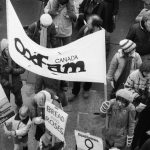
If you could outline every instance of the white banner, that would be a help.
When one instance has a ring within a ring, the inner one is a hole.
[[[30,39],[26,34],[20,22],[10,1],[11,0],[7,0],[7,26],[9,45],[9,51],[12,58],[15,62],[24,68],[34,73],[47,77],[61,80],[76,81],[82,81],[95,82],[106,83],[106,66],[105,45],[105,31],[103,30],[97,32],[82,38],[65,46],[57,48],[51,49],[45,48],[37,44]]]
[[[101,138],[94,136],[93,136],[88,133],[84,133],[80,131],[75,130],[75,136],[77,148],[77,150],[103,150],[103,143]]]
[[[0,124],[1,124],[10,118],[15,115],[15,114],[12,108],[10,102],[9,104],[8,98],[7,98],[5,93],[0,83]]]
[[[62,141],[64,141],[65,138],[64,137],[65,130],[68,117],[68,114],[63,111],[51,103],[47,101],[45,104],[45,125],[48,130],[59,139]]]

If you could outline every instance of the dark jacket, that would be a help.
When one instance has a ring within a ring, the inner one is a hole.
[[[10,74],[12,75],[12,85],[11,89],[12,87],[14,91],[16,91],[21,90],[22,84],[22,83],[21,79],[20,74],[23,74],[25,71],[25,69],[16,64],[13,60],[12,63],[12,70]],[[7,66],[8,68],[8,63],[7,59],[3,58],[5,57],[0,56],[0,83],[2,84],[3,88],[10,88],[9,79],[9,73],[7,73],[5,69],[6,69]]]
[[[150,32],[149,32],[145,29],[144,24],[143,22],[139,22],[141,23],[137,23],[132,26],[129,31],[126,37],[126,38],[131,40],[136,43],[137,47],[136,46],[136,51],[141,55],[143,55],[150,54]]]
[[[113,16],[118,14],[119,6],[119,0],[107,0],[95,2],[92,0],[83,0],[83,1],[80,5],[79,9],[79,13],[84,13],[84,18],[87,18],[88,15],[95,14],[101,17],[103,21],[102,27],[107,31],[109,32],[113,32],[114,28],[114,25]]]
[[[36,21],[38,22],[35,22],[30,25],[29,26],[27,32],[28,36],[35,42],[38,44],[40,44],[40,32],[41,28],[40,25],[40,21]],[[47,29],[47,47],[50,48],[50,46],[53,48],[57,47],[57,41],[55,35],[56,37],[56,31],[54,23],[52,23]]]

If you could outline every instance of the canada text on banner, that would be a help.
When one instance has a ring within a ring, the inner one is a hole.
[[[106,83],[106,72],[105,39],[105,31],[103,30],[97,32],[84,37],[69,44],[58,48],[49,49],[41,46],[32,41],[26,34],[10,1],[11,0],[7,0],[7,26],[9,45],[9,51],[12,58],[15,62],[24,68],[32,72],[43,76],[60,80],[77,81],[82,81]]]
[[[75,130],[75,136],[77,148],[77,150],[103,150],[103,143],[101,138],[94,136],[90,135],[89,133],[85,133],[80,131]]]
[[[45,104],[45,125],[48,130],[59,139],[62,141],[64,141],[65,140],[64,135],[67,121],[68,117],[68,114],[66,113],[62,110],[57,107],[51,103],[47,101]]]
[[[1,124],[6,121],[10,118],[15,115],[15,114],[12,108],[10,102],[9,104],[8,98],[7,98],[5,93],[0,83],[0,124]]]

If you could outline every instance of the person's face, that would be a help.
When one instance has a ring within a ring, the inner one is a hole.
[[[120,100],[117,100],[118,106],[121,108],[123,108],[127,105],[125,103]]]
[[[20,119],[22,120],[26,119],[26,116],[19,115]]]
[[[143,74],[145,77],[143,78],[150,79],[150,72],[143,72]]]
[[[9,51],[8,48],[4,48],[6,49],[4,50],[7,57],[11,56],[9,55]]]
[[[145,27],[148,32],[150,32],[150,20],[147,20],[145,23]]]
[[[148,0],[144,0],[144,8],[149,9],[150,9],[150,1]]]

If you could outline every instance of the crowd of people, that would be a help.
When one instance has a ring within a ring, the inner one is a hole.
[[[142,0],[144,3],[144,7],[135,19],[136,23],[131,26],[127,35],[124,39],[120,39],[119,47],[112,59],[107,74],[107,81],[112,85],[112,90],[109,99],[103,102],[100,108],[100,115],[107,118],[106,126],[103,131],[104,150],[116,148],[120,150],[124,150],[128,149],[133,150],[146,150],[150,149],[150,122],[147,117],[150,113],[150,65],[149,60],[143,60],[140,56],[150,54],[150,0]],[[8,47],[9,44],[7,39],[1,39],[0,72],[0,82],[4,90],[9,101],[10,101],[10,92],[14,93],[16,107],[15,112],[16,112],[15,116],[5,122],[4,127],[5,134],[14,138],[14,150],[19,150],[23,144],[23,150],[28,150],[28,134],[32,124],[36,125],[35,138],[39,144],[38,149],[47,150],[60,150],[65,144],[51,134],[46,128],[44,123],[45,111],[45,102],[49,101],[57,107],[62,109],[68,105],[68,101],[72,101],[79,94],[82,82],[73,82],[72,95],[68,97],[66,93],[69,85],[67,81],[59,80],[36,75],[35,90],[35,94],[32,100],[32,109],[25,105],[23,102],[21,93],[22,83],[20,75],[24,73],[26,70],[14,62],[9,54]],[[74,0],[48,0],[44,2],[44,12],[38,20],[25,27],[24,28],[29,38],[30,38],[39,45],[49,48],[56,48],[67,44],[73,41],[98,31],[104,29],[106,34],[106,59],[110,50],[110,34],[114,31],[116,22],[116,17],[118,13],[120,0],[82,0],[78,8],[76,6]],[[86,99],[89,97],[89,92],[92,86],[92,82],[85,82],[83,85],[83,98]],[[54,138],[56,142],[53,146],[53,143]],[[12,127],[9,129],[10,123]]]

